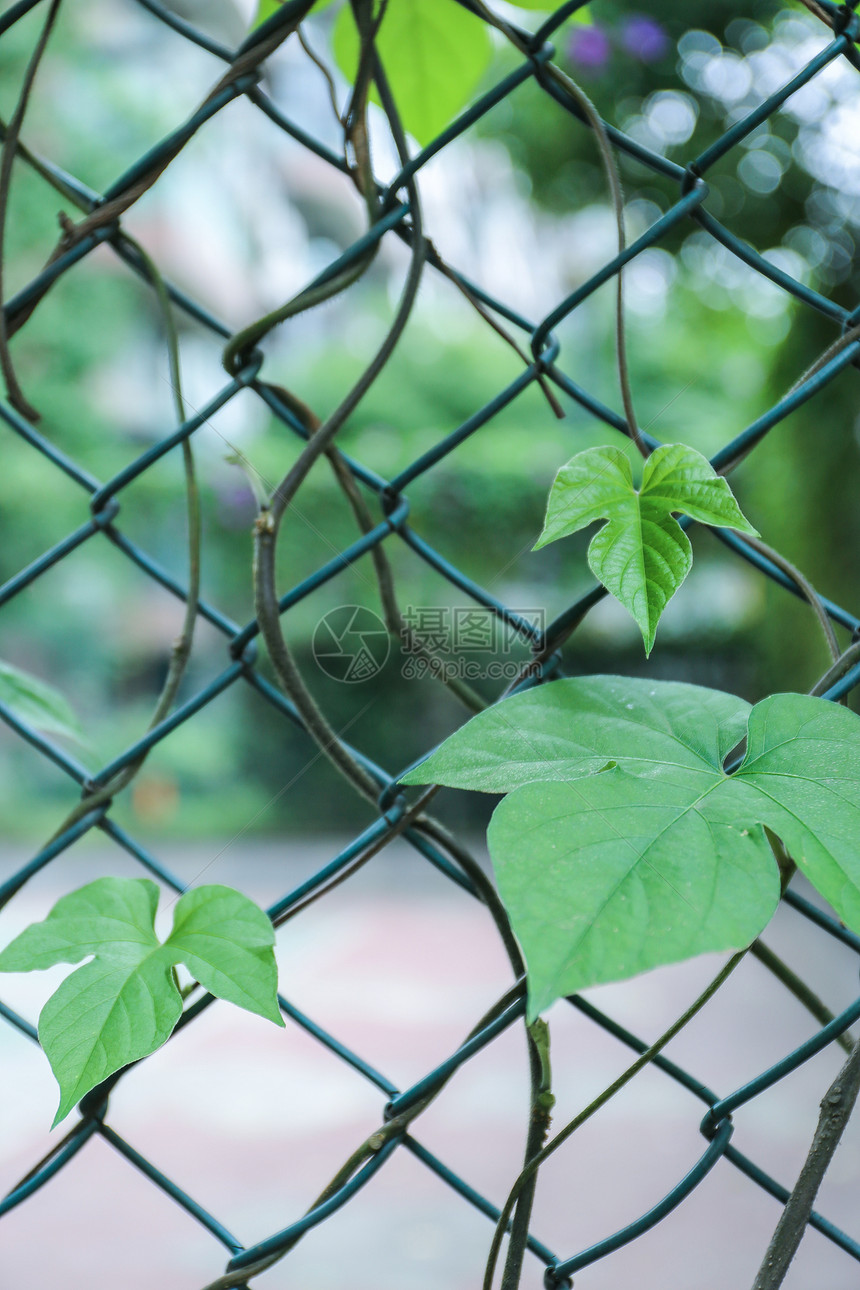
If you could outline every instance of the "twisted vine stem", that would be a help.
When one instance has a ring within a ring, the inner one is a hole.
[[[190,658],[198,609],[201,556],[201,522],[199,492],[192,447],[186,438],[182,444],[188,531],[188,586],[183,624],[172,650],[165,679],[146,730],[151,731],[165,719],[173,707]],[[167,290],[159,270],[141,246],[126,234],[124,239],[140,258],[155,292],[165,332],[172,390],[177,423],[181,424],[185,417],[178,339]],[[44,845],[47,846],[88,814],[108,806],[115,796],[132,783],[150,753],[148,748],[104,784],[96,787],[85,786],[82,799],[65,817]]]
[[[6,384],[10,403],[26,418],[34,422],[39,420],[39,414],[26,398],[18,380],[9,349],[9,333],[4,306],[5,292],[5,238],[13,162],[17,151],[20,131],[38,69],[57,18],[61,0],[51,0],[44,24],[28,64],[16,106],[5,130],[0,166],[0,365]]]

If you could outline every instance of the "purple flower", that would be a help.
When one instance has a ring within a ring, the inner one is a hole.
[[[656,62],[668,52],[670,42],[664,28],[654,19],[642,14],[633,14],[623,24],[621,36],[622,45],[626,51],[644,63]]]
[[[573,31],[568,48],[569,57],[582,68],[595,71],[604,67],[609,60],[611,53],[609,38],[603,30],[596,26],[579,26]]]

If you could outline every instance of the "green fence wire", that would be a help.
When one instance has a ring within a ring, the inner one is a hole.
[[[135,0],[177,42],[190,42],[213,57],[215,88],[203,105],[99,194],[27,148],[21,112],[4,127],[4,172],[16,164],[33,167],[80,211],[45,268],[3,306],[7,338],[21,328],[52,288],[100,246],[210,333],[226,345],[228,377],[202,408],[167,434],[108,480],[95,479],[50,438],[37,427],[7,365],[9,401],[0,405],[4,426],[32,447],[46,472],[60,471],[81,490],[81,524],[0,587],[2,608],[85,543],[108,544],[180,601],[189,601],[223,638],[224,668],[212,682],[171,710],[173,691],[150,731],[94,775],[58,744],[0,703],[2,721],[81,789],[81,803],[52,841],[0,886],[3,906],[34,876],[96,829],[169,889],[179,893],[184,884],[111,817],[112,799],[154,747],[231,687],[251,686],[283,719],[306,733],[309,753],[321,746],[355,788],[377,802],[375,821],[313,876],[272,903],[268,911],[277,926],[341,880],[398,835],[468,897],[489,898],[480,870],[464,847],[437,828],[397,787],[398,767],[384,767],[339,738],[304,690],[288,652],[280,663],[288,694],[271,683],[258,664],[257,637],[278,641],[276,627],[257,620],[239,624],[168,572],[122,529],[123,492],[168,453],[181,453],[208,419],[244,391],[250,392],[314,453],[333,452],[334,433],[364,397],[381,362],[372,367],[333,418],[320,427],[292,395],[266,380],[266,363],[256,344],[273,325],[341,288],[384,239],[397,239],[409,249],[411,267],[382,357],[396,341],[411,310],[420,274],[444,273],[455,281],[493,324],[514,330],[525,352],[521,375],[400,473],[388,480],[342,452],[331,455],[340,483],[363,528],[363,535],[279,598],[274,615],[289,623],[290,610],[355,562],[400,545],[447,580],[460,596],[518,633],[533,650],[523,685],[564,674],[559,648],[605,593],[596,585],[547,625],[538,626],[471,580],[467,551],[460,569],[445,559],[410,526],[407,489],[535,384],[560,391],[608,429],[628,434],[628,422],[570,374],[573,363],[553,331],[627,264],[681,226],[693,226],[794,299],[802,309],[818,311],[845,338],[816,370],[715,454],[712,464],[724,471],[758,446],[775,427],[860,357],[860,340],[851,334],[860,316],[777,268],[708,212],[708,172],[794,95],[840,59],[860,70],[854,9],[820,0],[809,6],[831,30],[829,43],[789,80],[685,165],[675,164],[605,121],[610,145],[677,187],[676,201],[648,230],[540,319],[527,319],[441,260],[423,228],[416,179],[431,158],[527,81],[540,88],[558,111],[593,129],[584,105],[555,75],[551,37],[584,1],[566,2],[532,34],[505,23],[504,33],[519,63],[424,149],[409,156],[391,104],[383,97],[401,153],[401,171],[385,186],[314,138],[305,122],[290,120],[260,85],[260,67],[310,7],[306,0],[289,0],[236,51],[225,47],[156,0]],[[190,140],[241,97],[349,181],[356,177],[375,213],[372,226],[289,306],[257,328],[235,335],[218,318],[162,277],[122,226],[122,217],[161,176]],[[381,1116],[379,1132],[306,1213],[250,1247],[114,1131],[110,1122],[110,1097],[123,1071],[82,1100],[78,1119],[64,1139],[0,1202],[1,1217],[32,1197],[62,1170],[74,1171],[77,1154],[97,1134],[211,1234],[226,1252],[222,1286],[237,1286],[291,1251],[301,1236],[351,1200],[397,1151],[407,1151],[488,1219],[488,1244],[502,1197],[487,1198],[412,1136],[412,1126],[428,1100],[462,1064],[523,1018],[523,995],[515,990],[460,1048],[411,1088],[401,1089],[280,995],[284,1018],[311,1035],[379,1091]],[[580,1250],[552,1249],[529,1232],[527,1251],[545,1267],[545,1286],[568,1285],[573,1274],[631,1242],[663,1219],[699,1186],[719,1160],[729,1162],[755,1186],[784,1203],[789,1189],[733,1144],[733,1112],[756,1099],[843,1034],[860,1016],[860,997],[806,1042],[738,1089],[718,1091],[661,1054],[651,1064],[701,1102],[704,1146],[698,1162],[634,1222]],[[780,589],[803,595],[789,573],[741,536],[721,529],[718,540]],[[860,940],[791,888],[784,899],[795,915],[860,956]],[[648,1042],[584,999],[572,996],[568,1005],[636,1054],[648,1052]],[[58,6],[48,0],[17,0],[0,19],[0,38],[37,7],[46,12],[45,39]],[[850,1259],[860,1262],[860,1242],[814,1211],[809,1223]],[[856,650],[824,693],[835,702],[860,683]],[[273,508],[285,510],[311,464],[306,451],[275,497]],[[858,638],[860,618],[825,599],[826,615]],[[33,1024],[0,1001],[4,1021],[38,1043]],[[176,1029],[178,1035],[214,1002],[196,996]],[[458,0],[462,7],[486,19],[482,6]]]

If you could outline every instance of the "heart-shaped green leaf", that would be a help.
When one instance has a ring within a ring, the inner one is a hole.
[[[779,896],[779,876],[762,825],[779,835],[797,864],[848,926],[860,932],[860,721],[853,712],[818,698],[792,694],[773,695],[752,708],[734,696],[689,685],[613,677],[558,681],[512,697],[473,718],[403,780],[409,783],[435,782],[509,793],[493,814],[488,839],[500,892],[528,965],[530,1018],[561,995],[707,951],[742,947],[757,936],[771,916]],[[722,762],[746,733],[747,753],[736,773],[726,776]]]
[[[742,514],[725,478],[719,477],[705,457],[683,444],[665,444],[654,450],[645,462],[641,489],[635,490],[630,462],[620,449],[608,446],[589,449],[577,455],[558,471],[550,492],[544,527],[535,550],[604,518],[609,522],[592,538],[588,551],[588,563],[596,577],[631,612],[642,633],[647,655],[651,652],[661,612],[687,576],[692,563],[692,546],[672,513],[683,513],[700,522],[758,534]]]
[[[632,774],[648,774],[654,765],[685,767],[711,773],[744,736],[750,705],[737,696],[689,684],[610,676],[590,676],[557,681],[516,694],[478,714],[453,734],[426,760],[401,778],[405,784],[434,783],[498,793],[538,780],[571,779],[601,770],[610,759]]]
[[[163,944],[153,930],[159,890],[151,880],[105,877],[59,899],[44,921],[29,926],[0,955],[0,971],[24,972],[94,957],[67,977],[45,1005],[39,1018],[39,1038],[60,1086],[61,1097],[54,1124],[58,1123],[87,1092],[123,1066],[148,1055],[167,1040],[180,1016],[182,1005],[173,968],[182,962],[208,991],[283,1026],[277,1002],[277,975],[272,924],[262,910],[240,892],[217,884],[196,888],[182,896],[176,906],[173,931]]]
[[[389,0],[375,43],[404,127],[423,145],[429,143],[465,107],[492,59],[492,46],[488,26],[451,0]],[[355,81],[359,57],[359,38],[350,6],[345,4],[336,21],[332,40],[336,62],[351,84]],[[374,90],[373,101],[380,102]]]
[[[723,798],[730,781],[719,772],[704,778],[699,772],[674,769],[670,775],[638,778],[617,768],[576,781],[526,784],[508,795],[494,812],[487,837],[499,888],[528,967],[529,1020],[558,998],[590,985],[629,977],[651,968],[706,952],[743,947],[757,936],[775,911],[780,891],[778,870],[762,827],[738,825]]]

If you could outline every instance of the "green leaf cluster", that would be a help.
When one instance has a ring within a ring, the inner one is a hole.
[[[151,1053],[168,1039],[182,1013],[182,1001],[174,968],[181,962],[209,992],[283,1026],[277,1002],[277,970],[273,951],[274,931],[265,913],[244,895],[226,886],[210,885],[189,890],[177,901],[172,931],[162,944],[153,929],[159,890],[151,880],[104,877],[58,900],[45,920],[27,927],[0,955],[0,971],[20,972],[44,969],[60,963],[88,961],[67,977],[43,1007],[39,1020],[39,1038],[61,1090],[55,1126],[83,1096],[117,1070]]]
[[[797,694],[775,694],[752,707],[734,695],[681,683],[600,676],[557,681],[514,696],[473,718],[403,780],[410,784],[431,782],[508,794],[494,813],[487,837],[500,892],[528,965],[530,1019],[562,995],[706,952],[742,948],[757,936],[772,916],[780,896],[780,875],[764,829],[780,838],[794,861],[847,925],[860,931],[860,721],[851,711],[821,699]],[[723,769],[727,756],[745,737],[747,753],[734,774]]]

